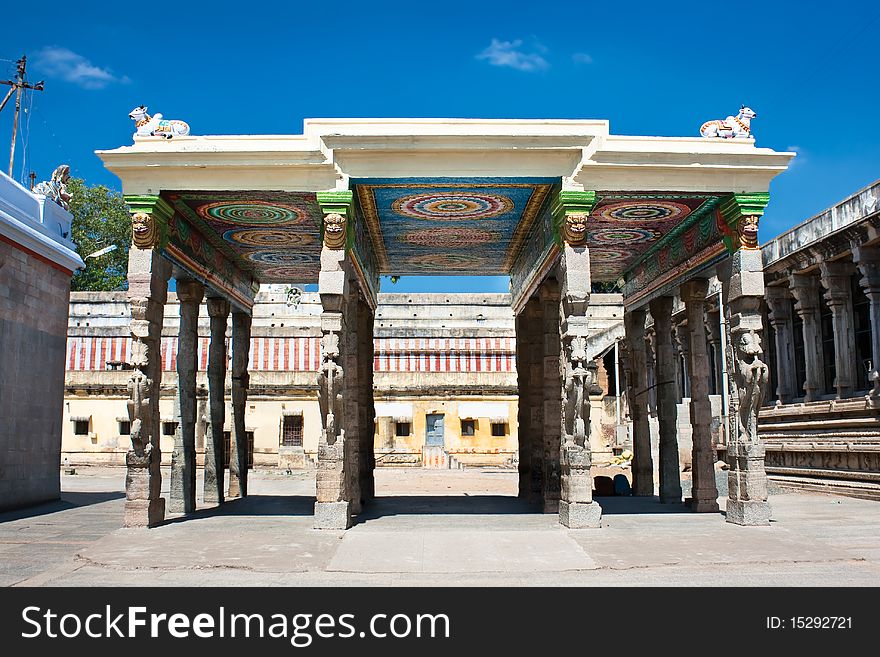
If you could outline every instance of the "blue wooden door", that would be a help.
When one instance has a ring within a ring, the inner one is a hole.
[[[425,444],[429,446],[444,446],[444,414],[428,414],[426,417],[426,440]]]

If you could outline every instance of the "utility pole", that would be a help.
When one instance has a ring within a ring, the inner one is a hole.
[[[13,177],[13,170],[15,149],[19,116],[21,105],[21,97],[23,89],[31,89],[37,91],[43,91],[45,82],[41,81],[32,85],[24,81],[26,70],[26,56],[22,56],[17,62],[17,76],[15,80],[0,80],[0,84],[9,85],[10,89],[0,104],[0,110],[1,112],[14,92],[16,96],[10,153],[9,170],[9,176]]]

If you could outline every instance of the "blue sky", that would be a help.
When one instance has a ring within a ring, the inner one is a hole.
[[[16,58],[27,53],[31,80],[46,79],[46,91],[25,98],[26,114],[18,150],[14,177],[33,169],[43,180],[59,162],[70,162],[74,174],[118,189],[119,181],[103,167],[92,151],[131,143],[132,123],[126,114],[137,105],[189,122],[195,134],[300,133],[303,117],[341,117],[608,118],[614,133],[665,136],[696,135],[703,120],[726,117],[744,103],[759,113],[752,126],[758,145],[799,152],[792,167],[771,184],[771,202],[760,230],[764,241],[880,178],[880,88],[878,84],[880,5],[867,2],[771,2],[473,2],[336,2],[228,3],[220,1],[184,3],[43,2],[37,12],[19,3],[6,8],[0,46],[0,78],[11,77]],[[405,277],[396,286],[382,285],[388,291],[450,290],[450,281],[422,281]],[[5,171],[12,112],[10,104],[0,115],[0,161]],[[456,281],[456,290],[507,290],[506,279]]]

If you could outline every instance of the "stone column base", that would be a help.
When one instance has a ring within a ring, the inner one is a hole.
[[[206,489],[204,492],[204,496],[203,501],[206,503],[214,503],[219,504],[220,502],[219,496],[217,491],[213,489]]]
[[[696,500],[693,498],[686,498],[685,504],[692,512],[701,513],[717,513],[721,511],[716,499],[702,499]]]
[[[572,503],[561,501],[559,503],[559,522],[570,529],[591,528],[598,528],[600,524],[602,510],[600,505],[594,501],[590,503]]]
[[[349,502],[316,502],[314,512],[314,529],[329,529],[344,530],[350,528],[352,524]]]
[[[165,515],[165,498],[159,498],[157,499],[144,499],[126,500],[124,510],[124,527],[153,527],[163,522]]]
[[[727,522],[745,526],[756,526],[769,525],[771,514],[771,509],[769,503],[765,501],[745,501],[727,500],[726,518]]]

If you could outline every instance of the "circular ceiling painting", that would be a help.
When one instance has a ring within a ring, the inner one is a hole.
[[[487,265],[486,259],[470,254],[448,253],[441,253],[437,254],[428,254],[406,258],[403,263],[403,267],[418,270],[422,269],[431,271],[456,270],[476,271]]]
[[[600,263],[617,263],[621,264],[632,257],[634,253],[626,249],[612,248],[598,248],[596,249],[590,249],[589,254],[591,262]]]
[[[299,223],[305,218],[297,208],[283,204],[269,203],[262,201],[241,201],[231,202],[222,201],[206,204],[198,207],[198,213],[202,218],[210,220],[217,220],[222,222],[243,225],[273,225]]]
[[[244,254],[244,258],[252,262],[265,265],[281,265],[290,266],[316,262],[317,258],[315,255],[287,250],[281,251],[271,251],[265,250],[251,252]]]
[[[600,208],[599,213],[601,218],[609,221],[646,222],[683,218],[692,211],[687,205],[669,201],[654,200],[643,202],[629,200],[611,203]]]
[[[441,228],[411,231],[403,234],[400,238],[402,242],[413,245],[434,248],[463,248],[485,244],[492,243],[499,239],[499,234],[491,231],[469,228]]]
[[[660,235],[659,231],[642,228],[617,227],[613,228],[603,228],[595,230],[589,232],[587,238],[588,242],[601,245],[628,244],[635,244],[649,242],[656,240]]]
[[[510,198],[498,195],[458,192],[446,192],[409,195],[395,200],[392,205],[392,210],[401,215],[418,219],[445,221],[478,220],[494,218],[514,210],[514,203]]]
[[[223,235],[224,239],[228,242],[246,247],[270,248],[281,247],[298,247],[313,244],[315,239],[309,234],[293,232],[288,230],[265,228],[245,228],[227,230]]]

